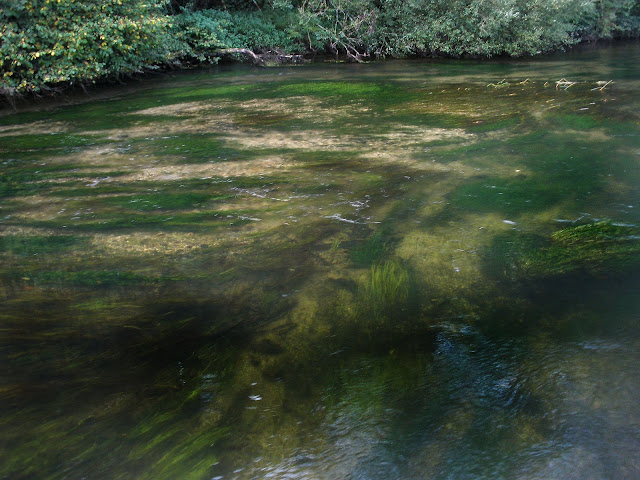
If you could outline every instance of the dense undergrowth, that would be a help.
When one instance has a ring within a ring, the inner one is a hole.
[[[220,49],[247,48],[258,52],[275,51],[290,53],[339,53],[355,61],[386,56],[433,56],[476,57],[533,55],[570,46],[579,42],[639,36],[640,30],[640,0],[416,0],[408,2],[401,0],[206,0],[112,0],[81,2],[74,0],[2,0],[0,12],[0,93],[6,96],[40,92],[66,85],[91,83],[101,78],[116,77],[151,68],[217,61]]]

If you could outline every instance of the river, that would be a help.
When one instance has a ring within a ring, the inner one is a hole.
[[[232,65],[166,76],[5,113],[0,122],[0,479],[151,479],[236,480],[261,479],[456,479],[637,479],[640,475],[640,44],[634,43],[530,59],[390,61],[365,64],[326,63],[263,69]]]

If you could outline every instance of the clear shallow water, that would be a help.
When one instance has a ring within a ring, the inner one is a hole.
[[[0,293],[1,297],[0,478],[172,479],[177,478],[425,479],[638,478],[640,410],[638,406],[640,150],[638,45],[630,45],[534,60],[505,62],[392,62],[364,65],[318,65],[280,69],[229,68],[159,80],[93,101],[0,117]],[[555,86],[562,77],[577,83],[566,90]],[[615,81],[600,92],[597,81]]]

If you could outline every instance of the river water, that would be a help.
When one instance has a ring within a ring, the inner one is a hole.
[[[640,45],[632,44],[526,60],[462,61],[392,61],[359,65],[319,63],[298,67],[260,69],[224,66],[137,83],[67,104],[48,104],[0,116],[0,479],[361,479],[634,479],[640,477],[640,83]]]

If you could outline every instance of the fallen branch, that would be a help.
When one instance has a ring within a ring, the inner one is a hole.
[[[260,54],[255,54],[251,49],[237,48],[230,48],[216,51],[210,54],[211,57],[219,57],[234,55],[246,55],[255,65],[262,66],[271,66],[289,64],[300,64],[308,62],[303,55],[297,54],[287,54],[278,51],[272,52],[267,52]]]
[[[239,54],[246,55],[252,59],[253,63],[260,66],[264,66],[266,62],[262,58],[255,54],[252,50],[243,48],[229,48],[216,51],[209,55],[215,57],[220,57]]]
[[[489,87],[500,88],[505,87],[510,85],[510,83],[505,80],[507,79],[504,79],[499,82],[495,83],[490,83],[486,86]]]
[[[606,82],[602,81],[597,82],[597,84],[600,86],[591,89],[591,91],[593,91],[598,90],[602,92],[606,87],[612,83],[613,83],[613,80],[610,80]]]
[[[576,82],[569,81],[564,78],[560,79],[561,80],[556,81],[556,89],[560,88],[567,89],[576,84],[578,83]]]

